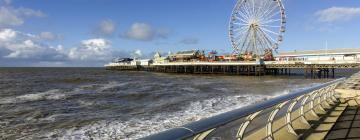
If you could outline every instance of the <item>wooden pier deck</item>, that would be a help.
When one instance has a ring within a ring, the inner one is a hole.
[[[264,75],[291,75],[294,70],[302,70],[305,77],[319,78],[323,77],[327,78],[331,77],[335,77],[335,69],[341,69],[360,68],[360,61],[295,61],[269,61],[261,62],[251,61],[215,62],[207,62],[197,61],[195,62],[179,62],[157,63],[145,66],[138,65],[138,66],[129,65],[125,66],[124,65],[114,66],[108,66],[107,69],[114,70],[128,70],[149,71],[156,72],[173,73],[196,74],[222,74],[245,75],[261,76]]]

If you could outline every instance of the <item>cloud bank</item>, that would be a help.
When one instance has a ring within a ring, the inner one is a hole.
[[[48,31],[44,32],[41,32],[39,35],[40,38],[44,40],[50,41],[62,39],[62,36],[60,35],[55,34],[51,32],[46,32]]]
[[[316,12],[315,15],[317,17],[318,21],[323,22],[331,23],[336,22],[342,22],[349,21],[355,18],[360,17],[360,8],[339,7],[338,7],[332,7],[327,9],[321,10]]]
[[[0,7],[0,27],[4,27],[17,26],[24,24],[24,20],[27,18],[34,17],[44,17],[46,16],[43,12],[34,10],[32,9],[20,7],[21,8],[14,8],[8,5],[6,5]]]
[[[162,28],[159,29],[155,28],[148,24],[144,23],[135,23],[133,24],[132,24],[129,30],[128,30],[119,36],[126,39],[128,39],[140,41],[152,41],[156,39],[167,38],[170,33],[170,32],[168,29]]]
[[[94,34],[100,36],[112,36],[116,30],[116,26],[115,24],[112,20],[106,19],[108,20],[103,20],[99,23],[94,31]]]
[[[88,63],[97,66],[101,66],[106,63],[110,61],[114,57],[120,55],[126,55],[126,53],[117,50],[111,47],[111,42],[103,38],[97,38],[84,40],[80,41],[80,44],[74,47],[70,48],[66,48],[61,45],[54,46],[45,44],[39,40],[41,35],[36,35],[24,33],[8,28],[4,29],[0,29],[0,62],[4,62],[8,60],[17,61],[30,62],[34,62],[35,65],[40,62],[45,63],[56,63],[64,65]]]

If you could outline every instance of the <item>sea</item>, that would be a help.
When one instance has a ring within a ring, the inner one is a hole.
[[[209,75],[198,75],[120,71],[110,71],[103,68],[0,68],[0,139],[84,139],[136,139],[202,119],[266,100],[329,81],[334,79],[315,79],[305,78],[301,75],[283,76],[259,76]]]

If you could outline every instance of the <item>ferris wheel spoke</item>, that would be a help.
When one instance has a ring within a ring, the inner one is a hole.
[[[247,0],[245,5],[246,9],[247,13],[248,12],[250,19],[253,19],[254,18],[254,14],[252,5],[251,0]]]
[[[245,34],[245,31],[249,29],[247,28],[249,27],[245,26],[243,27],[230,30],[232,31],[230,32],[234,35],[239,34],[237,35],[241,35]]]
[[[280,35],[280,34],[272,31],[265,28],[261,28],[265,31],[271,33],[275,35]]]
[[[252,15],[255,15],[255,0],[248,0],[253,2],[251,2],[252,4]]]
[[[273,13],[274,9],[275,11],[277,7],[275,6],[277,5],[271,4],[270,5],[265,12],[264,11],[262,15],[261,15],[260,19],[265,19],[269,16],[266,16],[270,14]]]
[[[266,8],[270,0],[266,0],[262,1],[262,0],[258,3],[260,3],[257,9],[257,17],[261,17],[261,16],[263,13],[263,9],[268,9]]]
[[[271,4],[271,2],[268,2],[272,0],[265,0],[265,3],[261,9],[268,9],[268,8]]]
[[[254,0],[255,5],[257,6],[256,7],[254,11],[254,13],[255,17],[259,17],[260,9],[258,8],[261,8],[263,3],[263,2]],[[256,3],[255,2],[256,1]]]
[[[240,9],[243,9],[246,16],[250,18],[249,19],[253,18],[249,9],[248,4],[250,2],[244,2],[243,8]]]
[[[237,42],[234,43],[239,44],[240,44],[247,41],[248,39],[248,35],[249,37],[248,33],[249,35],[248,31],[247,34],[243,34],[242,36],[240,35],[233,38],[237,39]]]
[[[234,38],[238,39],[243,37],[247,34],[244,32],[245,30],[240,31],[244,33],[234,34],[234,36],[233,34]]]
[[[242,17],[244,18],[242,19],[249,20],[249,16],[248,15],[241,11],[238,11],[240,12],[234,15],[238,16],[237,15]]]
[[[270,14],[274,12],[275,12],[275,10],[279,7],[274,3],[269,7],[268,12],[263,16],[266,17]],[[272,6],[272,7],[271,8],[271,6]]]
[[[263,49],[266,48],[266,47],[263,41],[263,37],[262,39],[261,34],[257,29],[256,32],[259,37],[257,38],[259,46]],[[265,47],[264,48],[264,46],[265,46]]]
[[[249,32],[250,29],[247,29],[247,30],[238,35],[239,36],[234,35],[234,38],[236,38],[236,41],[233,42],[236,44],[236,47],[239,47],[242,42],[246,42]]]
[[[270,15],[267,15],[265,19],[266,20],[268,20],[273,17],[280,14],[280,11],[274,13]]]
[[[272,3],[271,3],[267,5],[263,10],[259,17],[260,19],[264,17],[264,15],[266,15],[269,11],[271,7]]]
[[[263,24],[267,24],[279,21],[281,21],[281,19],[270,19],[272,20],[268,20],[262,23]]]
[[[244,27],[249,26],[249,24],[237,23],[233,23],[236,25],[243,26],[240,28]]]
[[[262,48],[263,50],[270,49],[272,45],[271,41],[267,40],[262,34],[259,38],[261,39],[258,39],[262,42],[261,45],[262,43]]]
[[[249,32],[251,31],[249,27],[249,31],[248,29],[245,39],[244,37],[244,42],[243,42],[241,47],[240,52],[242,52],[248,40],[251,33]],[[240,43],[241,43],[241,42],[240,41]]]
[[[232,31],[238,30],[247,29],[250,27],[248,25],[244,26],[239,25],[241,26],[237,28]],[[235,24],[238,25],[240,24]]]
[[[252,32],[250,38],[249,36],[249,41],[248,41],[246,46],[243,46],[246,48],[245,51],[250,52],[248,51],[253,52],[254,51],[254,47],[253,49],[254,45],[253,47],[252,44],[253,40],[252,42],[253,38],[252,39],[253,34]],[[251,46],[252,48],[252,49],[249,49]]]
[[[262,25],[262,24],[258,26],[263,27],[268,27],[277,28],[281,28],[283,26],[278,26],[266,25]]]
[[[236,16],[234,17],[237,19],[238,19],[244,23],[248,23],[248,21],[240,17]]]
[[[245,40],[246,38],[244,36],[238,35],[240,36],[234,36],[234,39],[237,40],[235,43],[238,44]]]
[[[260,33],[264,33],[262,34],[267,38],[265,39],[269,39],[273,42],[276,42],[275,39],[272,38],[269,34],[264,31],[262,30],[264,29],[260,29],[260,28],[258,29],[262,32]]]
[[[262,41],[263,41],[266,48],[270,48],[271,45],[272,47],[272,42],[259,30],[258,29],[259,34],[262,39]]]
[[[260,33],[264,33],[263,34],[267,41],[268,40],[271,42],[276,42],[274,38],[272,38],[269,34],[265,32],[261,29],[258,29],[262,32]]]

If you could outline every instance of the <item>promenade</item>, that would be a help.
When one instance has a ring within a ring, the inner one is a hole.
[[[319,123],[313,131],[309,131],[309,135],[306,136],[307,139],[315,140],[321,138],[330,140],[343,139],[360,139],[360,73],[356,73],[342,83],[338,85],[334,92],[337,92],[337,98],[339,99],[339,103],[334,109],[330,111],[320,119]]]
[[[349,139],[360,139],[360,72],[346,79],[342,78],[316,86],[271,99],[215,116],[188,124],[143,138],[149,140],[162,139],[166,140],[175,139],[192,139],[196,140],[211,139],[215,139],[262,140],[271,140],[275,139],[282,140],[293,140],[300,139],[313,140],[326,139],[330,140]]]

